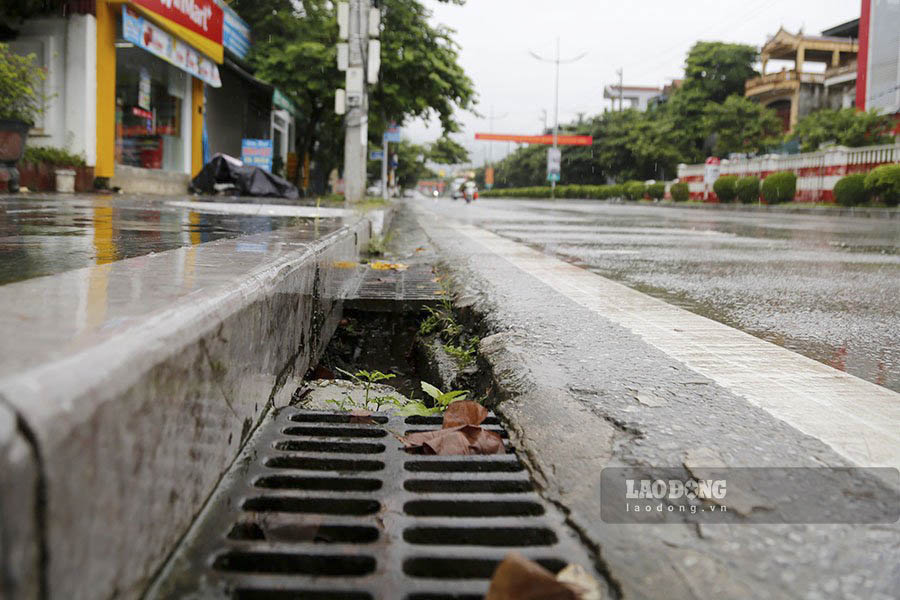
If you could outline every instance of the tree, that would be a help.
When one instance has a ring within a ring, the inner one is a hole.
[[[743,95],[746,81],[756,75],[753,65],[757,58],[757,50],[752,46],[719,42],[697,42],[690,50],[686,61],[685,80],[681,89],[676,91],[675,97],[684,92],[691,94],[695,93],[705,102],[709,101],[721,103],[734,94]]]
[[[704,110],[704,129],[710,133],[715,141],[713,147],[713,154],[719,157],[726,157],[731,153],[742,153],[753,154],[761,152],[767,147],[777,144],[781,135],[781,122],[774,111],[742,96],[731,95],[722,104],[708,103]]]
[[[468,150],[460,144],[445,135],[440,138],[428,147],[428,159],[434,163],[454,165],[457,164],[467,163],[470,159]]]
[[[890,143],[891,139],[890,133],[894,125],[892,117],[888,115],[880,115],[874,110],[866,112],[849,108],[839,110],[825,109],[814,112],[801,119],[797,124],[791,138],[800,142],[802,152],[816,151],[822,143],[833,142],[844,146],[855,147],[877,144]]]
[[[255,69],[255,75],[273,84],[295,102],[299,110],[296,145],[300,153],[308,153],[316,165],[315,171],[321,187],[330,170],[341,165],[343,158],[343,118],[333,113],[335,90],[344,87],[344,74],[337,69],[336,52],[338,34],[335,3],[330,0],[235,0],[231,5],[251,27],[254,40],[248,60]],[[445,131],[454,131],[458,127],[453,117],[454,110],[471,108],[475,101],[474,85],[458,64],[457,46],[452,38],[453,30],[427,22],[430,15],[419,0],[383,0],[382,65],[378,84],[370,92],[369,137],[379,145],[386,123],[392,120],[401,124],[409,118],[437,116]]]
[[[391,145],[391,153],[397,155],[398,166],[395,173],[397,185],[403,188],[413,188],[417,182],[421,180],[435,178],[436,174],[427,167],[425,163],[427,156],[427,149],[423,146],[403,140],[399,143]],[[382,161],[367,161],[367,172],[370,180],[380,180]]]

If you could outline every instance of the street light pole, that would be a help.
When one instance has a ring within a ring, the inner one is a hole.
[[[543,57],[532,51],[528,52],[535,58],[543,62],[551,62],[555,64],[555,85],[554,118],[553,145],[554,151],[558,149],[559,106],[559,78],[560,64],[568,64],[576,62],[585,56],[587,51],[571,59],[562,60],[560,56],[560,38],[557,36],[556,45],[556,54],[554,59],[548,59]],[[555,198],[555,180],[551,180],[551,198]]]

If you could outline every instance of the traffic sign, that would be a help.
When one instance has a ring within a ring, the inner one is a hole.
[[[382,151],[371,151],[369,155],[369,159],[374,161],[375,160],[382,160],[384,157],[384,152]]]

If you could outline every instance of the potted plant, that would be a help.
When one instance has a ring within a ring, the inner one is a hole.
[[[45,76],[43,69],[34,64],[34,54],[25,57],[14,54],[7,44],[0,43],[0,182],[6,182],[8,191],[17,193],[19,185],[19,173],[15,166],[24,152],[28,131],[43,108],[43,98],[40,92],[40,86]]]

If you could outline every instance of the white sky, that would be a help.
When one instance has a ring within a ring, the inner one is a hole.
[[[458,115],[464,131],[453,137],[472,151],[474,165],[481,165],[487,153],[487,143],[474,141],[474,133],[489,131],[488,114],[495,111],[494,132],[503,133],[536,134],[543,128],[541,109],[547,109],[549,127],[553,122],[553,65],[539,62],[529,55],[529,50],[552,58],[557,35],[561,38],[561,54],[564,59],[588,52],[579,62],[561,67],[559,122],[572,121],[580,111],[590,115],[600,113],[609,102],[602,97],[603,86],[618,83],[617,68],[624,68],[624,85],[660,86],[682,75],[685,55],[696,40],[720,40],[760,46],[780,28],[818,35],[822,30],[859,17],[861,0],[468,0],[465,6],[446,5],[433,0],[424,0],[433,9],[433,21],[445,24],[458,31],[455,38],[461,47],[460,62],[475,84],[480,101],[476,109],[484,118],[465,112]],[[409,123],[404,130],[405,137],[417,143],[434,141],[441,133],[438,121]],[[507,153],[510,144],[496,142],[491,150],[494,161]]]

